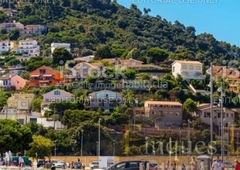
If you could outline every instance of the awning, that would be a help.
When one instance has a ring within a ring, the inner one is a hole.
[[[50,81],[48,80],[43,80],[39,81],[39,83],[48,83]]]
[[[30,77],[39,77],[41,75],[30,75]]]
[[[51,74],[46,75],[48,74],[46,74],[42,76],[45,77],[51,77],[53,75]]]

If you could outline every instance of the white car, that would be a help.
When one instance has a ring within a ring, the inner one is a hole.
[[[93,169],[99,168],[99,163],[95,161],[91,163],[90,162],[89,166],[92,170]]]

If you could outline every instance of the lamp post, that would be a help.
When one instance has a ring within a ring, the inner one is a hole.
[[[221,149],[222,147],[221,152],[221,159],[223,162],[224,156],[224,148],[223,150],[224,146],[224,141],[223,143],[224,139],[224,132],[223,117],[223,113],[224,115],[223,110],[223,100],[224,102],[223,95],[223,84],[221,81],[221,89],[220,90],[221,94],[220,101],[221,115]]]
[[[101,140],[100,135],[100,125],[101,127],[100,121],[101,123],[101,118],[99,118],[98,123],[98,161],[100,166],[100,145],[101,147],[100,142],[100,138]]]
[[[56,153],[57,149],[56,144],[57,141],[54,141],[55,146],[54,150],[54,154],[56,158]]]
[[[113,156],[115,156],[115,141],[113,144]]]
[[[81,156],[82,158],[83,146],[83,130],[81,130]]]
[[[239,133],[237,131],[237,158],[238,156],[238,152],[239,140]]]
[[[188,163],[190,163],[190,157],[191,147],[190,144],[191,146],[190,137],[190,125],[191,121],[188,119]]]
[[[213,66],[211,62],[210,69],[210,134],[211,132],[210,137],[210,142],[214,141],[213,140]],[[213,149],[211,146],[211,152],[210,150],[211,158],[211,164],[213,160]]]
[[[227,135],[228,133],[227,138],[227,147],[228,145],[227,150],[227,161],[229,161],[229,157],[230,147],[230,139],[229,141],[230,135],[230,130],[231,122],[229,122],[228,125],[228,131]]]

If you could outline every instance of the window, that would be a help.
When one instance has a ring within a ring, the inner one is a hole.
[[[37,122],[37,118],[30,118],[30,122]]]
[[[191,65],[188,67],[191,69],[193,69],[193,66]]]
[[[200,70],[200,66],[197,66],[196,69],[199,70]]]
[[[172,71],[175,72],[175,68],[174,66]]]
[[[55,90],[57,91],[54,91],[54,95],[60,95],[60,91],[59,90]]]
[[[187,69],[187,66],[185,65],[183,65],[183,69]]]
[[[46,74],[46,70],[44,69],[40,69],[40,74]]]

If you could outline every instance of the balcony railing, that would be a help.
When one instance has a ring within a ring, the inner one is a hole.
[[[204,75],[187,75],[183,74],[181,75],[183,79],[196,79],[201,80],[206,78],[206,76]]]

